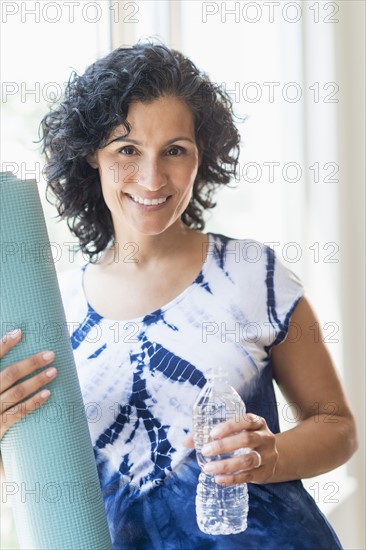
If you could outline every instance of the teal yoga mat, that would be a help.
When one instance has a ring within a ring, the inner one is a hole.
[[[48,385],[51,395],[48,402],[9,429],[1,441],[1,450],[6,478],[2,485],[2,501],[11,503],[21,548],[29,550],[108,550],[112,549],[90,436],[68,332],[45,222],[36,182],[32,180],[20,181],[10,173],[0,173],[1,221],[1,306],[0,311],[1,335],[13,328],[23,328],[22,341],[1,360],[1,369],[18,360],[45,349],[54,350],[56,358],[53,364],[58,370],[58,377]]]

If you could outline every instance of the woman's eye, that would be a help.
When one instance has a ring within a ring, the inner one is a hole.
[[[177,156],[185,153],[185,149],[181,147],[176,146],[171,148],[166,153],[170,156]]]
[[[129,146],[124,146],[126,147],[121,148],[118,152],[129,156],[134,154],[135,153],[135,149],[134,148]]]

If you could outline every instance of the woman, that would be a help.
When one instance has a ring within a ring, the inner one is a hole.
[[[311,327],[317,321],[297,277],[279,262],[272,250],[260,243],[203,232],[203,213],[214,206],[212,195],[217,186],[227,184],[237,169],[239,134],[234,125],[230,98],[188,59],[165,46],[147,43],[118,49],[90,66],[82,76],[72,75],[62,104],[43,118],[42,124],[48,186],[57,197],[58,210],[77,237],[90,262],[59,276],[66,314],[73,329],[71,337],[85,404],[89,404],[89,425],[114,549],[171,549],[292,548],[296,549],[341,548],[337,537],[299,480],[329,471],[345,462],[356,449],[354,420],[329,355],[321,339],[315,343]],[[194,499],[199,472],[190,432],[193,403],[204,384],[208,368],[225,365],[230,381],[243,398],[251,414],[239,422],[229,421],[217,428],[208,456],[248,447],[253,452],[230,459],[212,462],[206,467],[219,484],[249,483],[249,514],[247,530],[241,534],[215,537],[202,533],[196,525]],[[53,361],[51,349],[3,370],[1,402],[15,404],[58,374],[50,368],[20,384],[20,378]],[[278,414],[273,388],[273,378],[301,414],[297,427],[279,434]],[[27,412],[45,402],[50,396],[39,392],[27,402]],[[2,356],[22,338],[19,332],[2,341]],[[327,422],[329,402],[337,404],[331,422]]]

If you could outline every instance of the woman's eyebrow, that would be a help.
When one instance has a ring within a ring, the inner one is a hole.
[[[114,142],[121,141],[138,145],[142,145],[140,141],[129,138],[125,135],[123,136],[119,136],[113,139],[109,142],[108,141],[107,146]],[[163,144],[164,146],[168,145],[177,141],[187,141],[195,145],[195,141],[188,137],[184,136],[179,136],[169,140]]]

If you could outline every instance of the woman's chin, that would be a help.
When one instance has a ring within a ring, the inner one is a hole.
[[[170,228],[171,224],[165,224],[157,222],[154,223],[150,222],[151,223],[130,224],[129,227],[132,233],[136,233],[136,235],[147,236],[151,236],[160,235]]]

